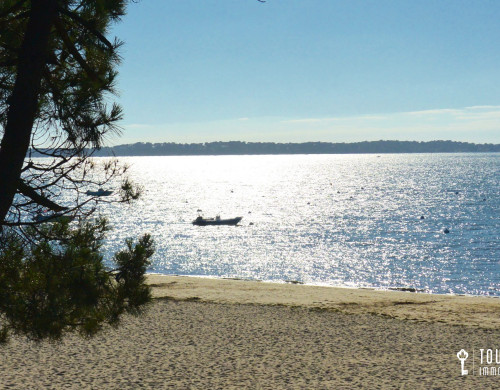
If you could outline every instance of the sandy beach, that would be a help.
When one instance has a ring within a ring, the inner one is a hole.
[[[0,389],[6,389],[240,389],[467,389],[500,388],[500,376],[479,376],[479,349],[500,349],[500,298],[448,296],[392,291],[381,291],[267,283],[251,281],[149,275],[155,299],[143,317],[127,317],[119,329],[107,329],[89,341],[70,334],[59,343],[34,343],[15,336],[8,345],[0,348]],[[465,365],[470,374],[463,376],[457,354],[462,348],[470,353]]]

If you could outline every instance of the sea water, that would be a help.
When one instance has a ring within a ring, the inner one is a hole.
[[[142,157],[119,158],[124,163],[130,164],[130,178],[145,189],[142,198],[130,206],[120,205],[100,205],[99,212],[108,217],[113,228],[105,244],[106,258],[109,263],[114,252],[122,248],[124,239],[151,232],[156,244],[156,252],[149,270],[154,273],[239,278],[279,282],[290,281],[321,285],[383,288],[409,288],[427,292],[500,296],[500,154],[365,154],[361,155],[297,155]],[[200,214],[208,218],[219,215],[223,218],[244,217],[238,226],[193,226],[191,222]]]

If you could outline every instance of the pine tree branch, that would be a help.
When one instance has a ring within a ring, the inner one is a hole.
[[[18,2],[11,7],[7,9],[2,12],[0,12],[0,18],[3,18],[12,13],[16,11],[22,7],[22,5],[27,1],[25,0],[19,0]]]
[[[94,81],[104,84],[104,82],[88,64],[76,48],[67,34],[60,20],[61,19],[56,19],[55,24],[56,29],[66,48],[74,58],[84,70],[90,78]]]
[[[47,198],[37,193],[36,191],[21,180],[20,180],[18,185],[18,189],[20,193],[31,199],[38,204],[47,208],[53,211],[58,212],[63,211],[69,209],[66,207],[60,206]]]
[[[66,9],[59,7],[59,12],[67,16],[75,21],[85,28],[94,35],[104,44],[111,50],[115,50],[113,44],[102,34],[98,31],[87,21],[74,12],[71,12]]]

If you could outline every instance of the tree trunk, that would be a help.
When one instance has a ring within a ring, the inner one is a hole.
[[[18,64],[16,80],[12,94],[9,99],[9,107],[4,134],[0,147],[0,229],[12,204],[20,179],[23,163],[29,147],[32,130],[37,111],[39,94],[43,69],[45,65],[48,48],[49,35],[57,13],[56,0],[37,0],[31,2],[30,16],[18,59]]]

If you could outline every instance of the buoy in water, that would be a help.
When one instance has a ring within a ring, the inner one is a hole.
[[[448,228],[446,228],[442,231],[446,234],[448,234],[450,232]]]
[[[425,219],[425,218],[422,214],[420,217],[421,220]]]

